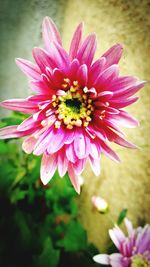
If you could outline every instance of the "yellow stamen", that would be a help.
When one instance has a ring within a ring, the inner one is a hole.
[[[73,81],[73,85],[76,86],[78,86],[78,81]]]
[[[57,96],[56,98],[56,95],[52,95],[52,99],[53,101],[56,100]]]
[[[87,93],[88,92],[88,88],[86,87],[83,88],[84,93]]]
[[[57,103],[56,102],[52,102],[53,107],[56,107],[57,105]]]
[[[85,94],[84,93],[82,97],[84,98],[82,99],[87,99],[87,95]]]
[[[68,129],[73,129],[73,125],[69,124],[66,126]]]
[[[76,126],[80,127],[82,124],[82,120],[78,119],[75,123]]]
[[[71,85],[70,92],[76,92],[76,88],[72,86]]]
[[[53,122],[52,120],[49,120],[47,124],[49,126],[51,126]]]
[[[88,110],[86,114],[89,115],[91,114],[91,110]]]
[[[69,78],[64,78],[64,82],[66,83],[70,83],[70,82]]]
[[[64,124],[68,125],[70,123],[70,119],[69,118],[65,118],[64,120]]]
[[[42,120],[41,123],[42,126],[46,126],[47,122],[46,120]]]
[[[89,121],[87,122],[91,121],[91,117],[87,116],[86,119],[86,121]]]
[[[55,124],[55,128],[60,128],[61,124],[61,121],[56,121]]]
[[[64,88],[67,88],[68,86],[68,84],[62,84],[63,89]]]
[[[86,127],[89,125],[89,124],[90,123],[85,121],[83,124],[85,128]]]

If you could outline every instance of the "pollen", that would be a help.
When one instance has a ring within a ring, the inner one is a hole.
[[[56,121],[55,124],[55,128],[60,128],[61,124],[61,121]]]
[[[61,125],[63,125],[68,129],[72,129],[75,127],[87,127],[92,119],[92,114],[94,110],[93,100],[90,97],[89,91],[87,87],[82,88],[81,86],[80,88],[78,81],[74,80],[72,83],[69,78],[65,77],[63,80],[62,86],[65,90],[65,94],[60,96],[54,95],[52,97],[52,105],[55,109],[56,107],[55,114],[55,115],[57,119],[55,123],[55,128],[60,128]]]
[[[56,107],[57,105],[57,103],[55,101],[52,103],[53,107]]]

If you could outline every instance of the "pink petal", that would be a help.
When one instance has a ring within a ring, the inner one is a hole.
[[[70,162],[75,163],[77,160],[77,156],[76,156],[73,144],[69,144],[71,145],[67,145],[66,148],[66,155],[69,161],[72,161]]]
[[[109,231],[109,235],[111,239],[117,248],[120,250],[121,246],[120,240],[118,239],[118,235],[117,237],[114,231],[115,230],[110,229]]]
[[[107,143],[101,142],[101,149],[104,154],[106,154],[106,156],[107,156],[111,159],[117,162],[120,162],[120,160],[117,154],[107,145],[105,144]]]
[[[8,126],[0,129],[0,139],[4,139],[15,138],[23,137],[33,133],[36,130],[32,129],[31,129],[27,131],[19,132],[18,129],[18,125],[14,125],[12,126]]]
[[[57,152],[64,144],[65,138],[66,138],[65,131],[61,128],[57,129],[55,129],[53,130],[51,138],[49,144],[47,148],[47,152],[50,154]]]
[[[77,58],[81,64],[86,64],[88,66],[91,64],[96,50],[96,35],[94,34],[92,34],[88,36],[83,43],[80,48],[77,55]]]
[[[108,118],[104,118],[104,122],[105,122],[107,126],[113,129],[118,132],[124,136],[125,136],[125,133],[116,125],[117,124],[109,120],[106,119]]]
[[[73,164],[73,168],[75,169],[75,173],[78,175],[79,175],[83,172],[84,166],[85,168],[86,159],[79,159],[81,160],[77,160],[76,163]]]
[[[120,111],[120,113],[119,114],[115,114],[113,117],[112,121],[116,122],[116,123],[125,127],[131,128],[135,128],[135,127],[139,126],[139,122],[133,117],[126,112],[124,111]]]
[[[8,99],[10,100],[6,100],[0,103],[0,106],[11,110],[19,111],[24,113],[31,114],[38,111],[38,108],[36,104],[31,102],[27,99]]]
[[[110,136],[109,141],[111,141],[121,146],[134,149],[138,147],[137,146],[127,141],[118,135],[114,133],[113,134],[111,130],[111,138]]]
[[[83,87],[86,86],[88,77],[88,70],[86,65],[84,64],[80,66],[77,74],[77,79],[81,87],[82,85]]]
[[[9,126],[2,128],[0,128],[0,139],[3,139],[16,138],[24,136],[24,133],[21,133],[17,131],[17,127],[19,127],[15,125],[13,126]]]
[[[55,63],[55,61],[52,61],[49,56],[45,50],[37,47],[36,47],[34,48],[33,49],[33,56],[36,62],[40,68],[43,73],[46,73],[46,67],[49,67],[50,69],[56,66]]]
[[[99,157],[100,151],[100,147],[98,142],[92,142],[91,140],[90,149],[90,154],[93,158],[98,159]]]
[[[68,73],[70,78],[73,80],[76,80],[76,75],[79,68],[79,64],[80,65],[78,60],[76,59],[74,59],[70,65],[69,73]]]
[[[72,131],[68,130],[67,132],[67,130],[65,131],[66,133],[65,132],[66,138],[64,142],[66,144],[71,144],[73,141],[75,137],[75,132],[72,128]]]
[[[34,149],[35,143],[36,145],[37,140],[34,136],[31,136],[27,137],[24,141],[22,145],[22,149],[28,154],[32,153]]]
[[[107,139],[107,137],[103,129],[102,128],[101,123],[99,126],[98,123],[98,119],[97,121],[95,120],[96,121],[92,124],[94,125],[90,124],[92,125],[90,126],[94,126],[92,127],[88,126],[88,129],[92,132],[93,132],[95,136],[96,136],[101,140],[106,141]]]
[[[90,98],[94,99],[95,98],[97,97],[97,93],[95,88],[93,87],[92,86],[89,90],[86,86],[86,92],[89,93],[90,93]]]
[[[80,185],[78,176],[76,175],[72,165],[73,164],[69,163],[68,168],[68,174],[70,178],[72,184],[77,193],[80,194]]]
[[[114,64],[118,64],[119,61],[122,55],[123,49],[122,45],[121,44],[117,44],[113,46],[105,52],[102,56],[103,57],[107,58],[106,59],[105,68],[107,68],[112,65]]]
[[[100,174],[100,160],[98,159],[92,158],[94,157],[89,156],[90,164],[93,171],[96,176],[99,176]]]
[[[126,88],[130,86],[134,86],[134,84],[139,80],[135,77],[131,76],[124,76],[122,77],[117,77],[117,79],[113,81],[113,83],[111,84],[109,89],[112,91],[118,91],[118,90]]]
[[[51,78],[49,74],[49,77],[47,74],[43,73],[41,75],[41,80],[43,81],[44,85],[47,85],[49,89],[50,88],[53,88],[54,86],[52,79],[51,80],[52,76]],[[46,68],[46,73],[47,71],[47,66]]]
[[[145,84],[147,82],[143,81],[139,81],[137,82],[133,85],[131,87],[127,87],[116,91],[114,93],[114,98],[116,98],[120,97],[121,99],[123,98],[127,98],[138,92]]]
[[[37,78],[37,80],[41,78],[40,77],[41,72],[38,66],[34,64],[27,60],[21,58],[17,58],[16,61],[16,63],[21,70],[27,75],[32,78],[36,80]]]
[[[105,254],[97,254],[99,255],[95,255],[93,258],[94,261],[101,264],[108,265],[109,265],[110,261],[109,260],[109,255]]]
[[[95,85],[93,86],[98,87],[99,91],[101,88],[101,90],[108,89],[108,84],[118,77],[119,69],[118,70],[118,65],[113,65],[111,66],[102,72],[95,82]]]
[[[52,77],[53,81],[53,82],[56,86],[60,88],[63,82],[63,80],[65,76],[64,77],[64,72],[57,68],[56,67],[53,71]]]
[[[69,57],[66,51],[57,43],[52,42],[51,45],[51,50],[50,48],[51,52],[49,54],[51,61],[53,61],[54,62],[56,67],[59,68],[65,72],[69,72],[68,71],[70,64],[70,62]]]
[[[98,96],[96,97],[100,98],[99,102],[100,101],[104,102],[110,100],[112,98],[113,94],[111,91],[105,91],[98,93]]]
[[[79,131],[76,133],[76,137],[74,141],[74,148],[76,155],[79,159],[83,159],[85,157],[86,153],[86,145],[84,135],[81,131]]]
[[[93,84],[100,74],[106,61],[106,59],[102,57],[101,58],[94,62],[90,68],[89,72],[89,76],[88,87],[94,86],[93,85]]]
[[[50,89],[50,85],[49,87],[44,81],[40,80],[38,81],[33,81],[29,82],[29,86],[30,86],[32,90],[40,94],[43,94],[50,95],[54,94],[54,89],[53,91],[54,85],[52,87],[52,84]]]
[[[28,130],[37,128],[39,126],[39,122],[35,122],[32,115],[31,117],[30,115],[30,117],[24,120],[18,127],[18,131],[27,131]]]
[[[82,39],[83,25],[83,23],[80,23],[77,28],[74,34],[71,42],[69,54],[70,58],[70,60],[74,60],[72,59],[76,58],[77,53],[80,47]]]
[[[39,155],[43,154],[46,150],[49,144],[53,133],[52,131],[53,125],[51,127],[42,134],[41,135],[38,140],[34,148],[34,150],[33,154],[35,155]]]
[[[124,100],[115,100],[111,99],[110,102],[111,105],[118,109],[123,108],[132,104],[136,102],[138,102],[136,101],[140,98],[138,97],[134,97]]]
[[[65,154],[64,150],[63,150],[59,152],[58,157],[58,170],[60,177],[63,177],[67,171],[68,167],[68,161]]]
[[[126,241],[126,237],[122,230],[117,226],[119,225],[115,225],[115,228],[114,226],[113,231],[116,237],[120,243],[121,246],[122,244],[122,243]]]
[[[106,110],[107,115],[108,113],[111,114],[119,114],[121,112],[117,109],[112,107],[106,107],[105,112]]]
[[[45,17],[43,21],[42,28],[43,39],[45,44],[45,47],[48,52],[51,50],[51,42],[53,41],[58,42],[61,46],[62,42],[61,44],[61,38],[58,30],[57,29],[56,25],[55,24],[50,17]]]
[[[27,99],[28,101],[38,104],[43,101],[48,100],[49,100],[49,97],[51,96],[47,95],[31,95],[33,96],[29,96]]]
[[[126,259],[124,260],[123,256],[121,254],[117,253],[114,253],[110,255],[110,265],[113,267],[129,267],[130,265],[130,259]]]
[[[41,166],[41,180],[44,185],[46,185],[50,180],[53,176],[56,170],[57,164],[57,154],[55,153],[56,154],[48,155],[44,154],[42,159]]]
[[[132,221],[130,221],[126,218],[125,217],[124,222],[125,223],[128,233],[128,235],[131,236],[134,232],[133,226],[131,222]]]

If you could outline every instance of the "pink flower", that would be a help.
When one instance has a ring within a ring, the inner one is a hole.
[[[19,125],[9,126],[0,130],[0,138],[14,138],[28,136],[24,141],[22,146],[24,151],[36,155],[43,155],[41,166],[41,179],[43,184],[47,184],[52,177],[57,167],[61,178],[68,171],[69,176],[76,191],[79,192],[80,188],[78,177],[82,172],[87,161],[89,161],[93,170],[96,175],[100,175],[100,170],[99,157],[102,152],[115,161],[119,161],[117,154],[109,147],[108,142],[114,142],[124,147],[135,148],[135,146],[123,139],[123,133],[119,126],[131,127],[135,127],[139,124],[132,116],[121,109],[137,101],[138,97],[130,97],[143,87],[145,82],[131,76],[119,76],[118,63],[122,54],[122,47],[119,43],[112,47],[93,63],[93,60],[96,49],[96,34],[91,34],[83,40],[82,38],[83,24],[79,24],[73,36],[68,54],[62,46],[60,35],[54,23],[50,18],[46,17],[43,22],[43,38],[45,46],[45,50],[37,47],[33,48],[33,55],[36,65],[24,59],[19,58],[15,60],[19,67],[30,79],[30,83],[31,89],[37,94],[24,99],[14,99],[3,101],[0,106],[8,109],[26,113],[33,114]]]
[[[112,240],[119,251],[121,253],[115,253],[110,255],[104,254],[100,254],[93,257],[94,261],[101,264],[110,265],[113,267],[150,267],[150,225],[146,224],[144,228],[140,227],[136,228],[138,229],[133,229],[132,223],[127,219],[125,219],[125,223],[127,230],[128,234],[127,238],[124,234],[121,229],[117,226],[113,227],[115,228],[111,230],[109,230],[109,234]]]

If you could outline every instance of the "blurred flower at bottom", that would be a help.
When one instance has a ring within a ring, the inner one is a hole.
[[[124,234],[120,228],[116,225],[113,229],[109,230],[109,233],[110,237],[115,245],[119,251],[119,253],[114,253],[110,255],[104,254],[100,254],[93,257],[94,261],[98,263],[106,265],[110,265],[113,267],[150,267],[150,225],[146,224],[143,228],[141,227],[134,229],[131,222],[126,217],[125,219],[125,223],[127,230],[128,234],[127,238]]]

